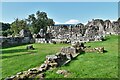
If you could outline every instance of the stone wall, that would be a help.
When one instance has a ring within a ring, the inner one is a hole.
[[[109,34],[110,36],[110,34],[117,35],[120,33],[120,22],[119,20],[111,22],[110,20],[106,20],[104,21],[101,19],[94,19],[91,21],[87,21],[89,22],[85,25],[81,23],[77,24],[70,25],[64,24],[51,26],[47,27],[49,28],[49,33],[52,33],[52,35],[54,38],[60,40],[58,39],[62,40],[66,39],[70,41],[71,42],[81,42],[96,41],[102,41],[105,36]]]
[[[34,41],[35,40],[29,37],[2,37],[1,39],[0,37],[1,46],[3,47],[7,47],[17,45],[25,44],[29,43],[33,43]]]

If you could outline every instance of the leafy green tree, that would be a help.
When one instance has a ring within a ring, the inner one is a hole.
[[[24,20],[19,20],[21,19],[16,18],[14,22],[12,22],[11,26],[10,24],[11,27],[9,31],[10,32],[8,33],[13,32],[13,35],[17,35],[20,31],[20,30],[25,29],[29,29],[33,34],[36,33],[37,33],[41,30],[39,29],[43,29],[45,33],[47,30],[47,26],[51,26],[55,24],[54,23],[53,19],[48,18],[47,13],[38,11],[37,10],[36,14],[32,14],[28,16],[28,18]]]
[[[0,26],[2,26],[0,30],[4,31],[8,29],[10,29],[10,24],[8,23],[4,23],[0,22]]]
[[[29,24],[30,26],[31,24],[30,28],[33,33],[38,33],[40,29],[43,29],[45,33],[47,29],[47,25],[48,26],[54,25],[54,23],[53,19],[48,18],[47,14],[44,12],[37,11],[36,14],[33,14],[29,15],[27,20]]]
[[[19,33],[19,26],[18,28],[19,24],[18,25],[19,22],[18,17],[17,19],[15,19],[14,23],[13,21],[11,25],[11,29],[14,33],[13,32],[14,35]]]
[[[11,30],[13,33],[13,35],[19,34],[20,30],[25,29],[27,29],[27,24],[26,20],[19,20],[17,17],[17,20],[16,18],[14,22],[12,22],[11,26]]]
[[[49,18],[47,24],[48,22],[48,26],[52,26],[56,23],[53,21],[54,20]]]
[[[32,14],[27,17],[29,18],[25,20],[28,21],[29,28],[32,33],[35,33],[36,31],[36,19],[34,14]]]
[[[3,36],[7,37],[8,35],[7,31],[2,31],[2,36]]]

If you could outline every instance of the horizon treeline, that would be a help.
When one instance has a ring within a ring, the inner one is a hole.
[[[40,30],[41,29],[45,30],[44,31],[45,34],[47,30],[47,26],[51,26],[55,25],[55,24],[54,20],[48,17],[46,12],[42,12],[38,11],[34,14],[27,15],[29,16],[25,19],[21,19],[17,18],[11,23],[12,24],[0,22],[1,29],[0,30],[0,36],[6,36],[6,37],[11,35],[14,36],[19,36],[19,32],[23,29],[28,30],[30,30],[32,34],[37,34]],[[119,17],[118,20],[115,21],[120,21],[120,19]],[[78,24],[80,24],[79,22]]]
[[[32,14],[28,15],[28,18],[26,19],[22,19],[16,18],[11,24],[7,23],[0,22],[0,24],[2,27],[0,30],[0,36],[6,36],[6,37],[10,35],[14,36],[19,34],[19,33],[22,29],[29,30],[30,30],[32,34],[37,34],[41,28],[44,30],[45,33],[47,29],[47,26],[52,26],[56,23],[53,21],[54,20],[48,17],[46,12],[42,12],[38,11],[34,14]]]

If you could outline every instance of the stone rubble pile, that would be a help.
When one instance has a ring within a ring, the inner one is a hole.
[[[87,52],[95,52],[100,53],[104,53],[104,47],[98,47],[94,48],[85,48],[84,51]]]
[[[34,50],[34,49],[33,45],[29,45],[25,48],[28,50]]]
[[[71,73],[69,71],[65,70],[57,70],[57,72],[55,73],[64,75],[64,77],[66,77]]]

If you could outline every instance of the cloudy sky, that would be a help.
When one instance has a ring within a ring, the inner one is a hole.
[[[72,24],[81,23],[85,23],[89,20],[93,19],[97,19],[97,18],[105,20],[105,19],[116,20],[118,17],[118,3],[116,2],[3,2],[2,5],[2,19],[0,21],[4,22],[8,22],[10,23],[14,21],[16,19],[14,18],[24,19],[28,17],[28,15],[35,13],[39,10],[39,11],[43,11],[47,13],[48,15],[48,17],[52,18],[55,22],[57,24]]]

